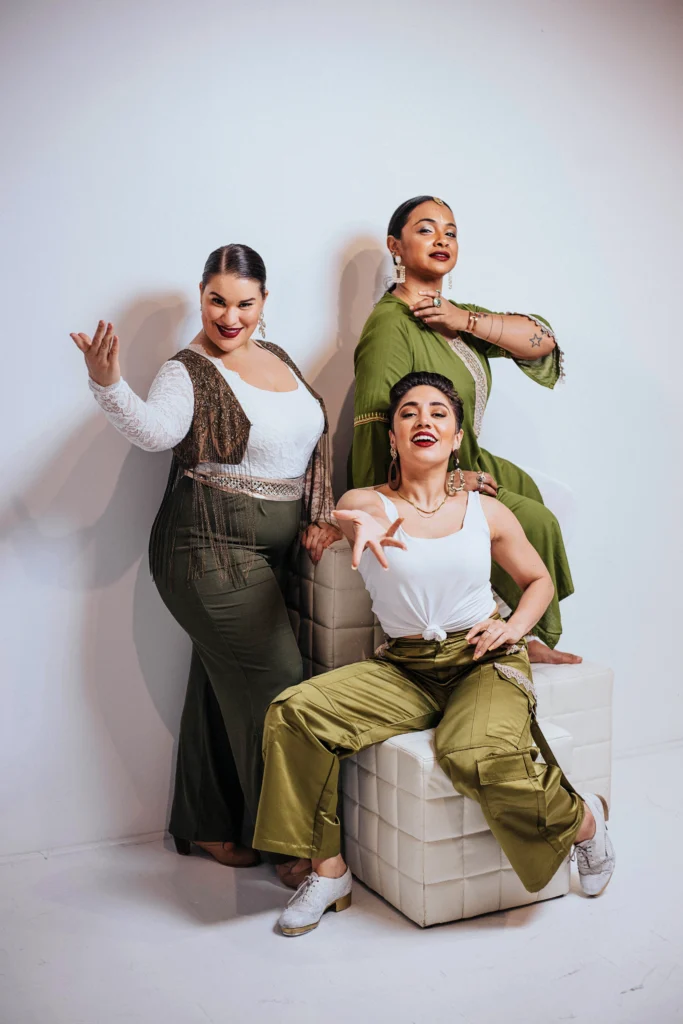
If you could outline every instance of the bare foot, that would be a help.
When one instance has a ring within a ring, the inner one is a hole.
[[[596,824],[595,819],[589,807],[585,804],[585,811],[583,820],[574,842],[579,843],[589,839],[592,839],[596,831]]]
[[[347,866],[340,853],[332,857],[323,859],[314,859],[312,862],[313,869],[322,877],[334,879],[342,877],[347,872]]]
[[[580,664],[583,660],[581,656],[554,650],[537,640],[532,640],[528,642],[528,649],[529,659],[531,663],[556,664]]]
[[[290,860],[276,866],[277,873],[280,880],[287,886],[294,889],[298,887],[311,870],[311,860],[304,858],[300,858],[297,860]]]

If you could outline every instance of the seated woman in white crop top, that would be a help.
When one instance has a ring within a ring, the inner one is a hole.
[[[491,497],[464,489],[456,455],[462,436],[462,402],[448,379],[436,373],[410,373],[392,387],[389,412],[392,461],[389,484],[346,492],[335,514],[353,549],[353,566],[359,569],[389,641],[371,659],[321,675],[281,692],[268,711],[264,733],[264,779],[255,832],[256,848],[312,860],[312,870],[279,919],[285,935],[300,935],[316,927],[326,909],[343,910],[351,901],[351,875],[340,853],[340,827],[336,809],[339,759],[400,733],[435,727],[435,747],[440,764],[459,792],[479,802],[490,828],[527,890],[542,890],[575,846],[582,888],[597,897],[611,880],[615,855],[606,829],[607,805],[597,794],[579,795],[564,776],[537,725],[534,687],[524,638],[546,609],[554,591],[550,576],[512,512]],[[513,578],[522,595],[507,623],[497,613],[490,583],[491,557]]]

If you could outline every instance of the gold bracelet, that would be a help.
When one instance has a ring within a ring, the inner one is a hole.
[[[469,312],[467,327],[466,328],[466,333],[474,334],[476,326],[478,322],[482,315],[473,311]]]

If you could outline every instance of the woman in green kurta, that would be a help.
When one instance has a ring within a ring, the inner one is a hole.
[[[519,467],[482,449],[477,442],[492,382],[490,360],[499,357],[511,358],[529,378],[551,389],[562,376],[562,355],[547,321],[532,315],[496,314],[476,305],[447,302],[441,298],[442,278],[454,268],[458,254],[457,231],[451,209],[441,200],[423,195],[401,205],[389,224],[388,246],[395,262],[395,284],[378,302],[365,325],[355,353],[355,388],[354,433],[350,464],[351,487],[376,486],[386,481],[391,459],[388,436],[389,391],[394,383],[411,371],[434,371],[450,378],[465,404],[464,435],[459,456],[467,488],[494,495],[519,519],[529,540],[543,558],[555,585],[555,597],[533,632],[544,643],[532,642],[528,649],[532,661],[580,661],[574,656],[552,651],[561,636],[560,601],[574,590],[559,523],[546,506],[533,479]],[[494,563],[491,580],[498,596],[514,610],[521,593],[510,576]]]

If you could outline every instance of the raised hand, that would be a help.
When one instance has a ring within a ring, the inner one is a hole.
[[[442,297],[440,291],[432,289],[419,290],[418,294],[424,297],[408,307],[415,317],[428,325],[431,329],[436,331],[448,338],[452,338],[465,329],[468,322],[468,312],[461,309],[453,303]]]
[[[353,528],[352,557],[352,568],[357,570],[362,554],[366,547],[370,549],[384,569],[388,570],[389,566],[383,549],[390,546],[407,550],[405,543],[399,540],[395,539],[394,535],[403,522],[403,518],[398,518],[386,529],[368,512],[357,510],[338,510],[332,514],[343,526],[346,522]]]
[[[114,333],[113,323],[100,321],[92,339],[85,333],[70,333],[71,338],[84,355],[90,378],[103,387],[112,385],[120,380],[119,351],[119,338]]]

